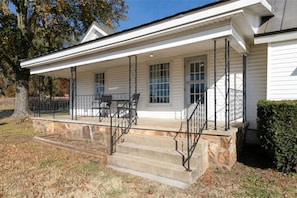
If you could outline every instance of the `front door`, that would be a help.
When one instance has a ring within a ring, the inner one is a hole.
[[[192,106],[191,105],[191,104],[198,103],[200,98],[201,100],[202,98],[202,103],[204,103],[203,96],[204,91],[206,87],[206,56],[198,56],[200,57],[195,57],[187,59],[185,59],[185,102],[186,107]]]

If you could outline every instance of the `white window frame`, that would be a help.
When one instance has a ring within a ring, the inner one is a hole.
[[[148,101],[149,104],[170,104],[170,64],[172,64],[168,61],[165,61],[161,63],[155,63],[149,64],[148,71],[148,86],[149,86],[148,90],[149,94]],[[155,96],[155,98],[152,97],[153,93]],[[167,68],[163,69],[165,68],[163,67],[169,67]],[[152,68],[153,69],[155,70],[153,72]]]
[[[94,77],[94,95],[100,95],[104,94],[105,88],[105,73],[103,72],[98,72],[100,73],[96,73]],[[101,76],[98,82],[97,82],[99,74]]]

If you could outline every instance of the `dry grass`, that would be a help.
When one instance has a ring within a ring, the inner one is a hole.
[[[31,138],[34,134],[30,120],[21,121],[14,118],[0,118],[0,197],[154,197],[158,198],[163,197],[297,197],[297,174],[292,174],[286,175],[275,171],[270,166],[269,161],[263,161],[261,153],[247,154],[241,161],[237,163],[232,171],[218,170],[210,170],[195,183],[187,189],[179,189],[126,174],[117,172],[106,167],[106,164],[91,156],[64,150],[34,142]],[[260,160],[262,159],[261,163],[256,162]]]

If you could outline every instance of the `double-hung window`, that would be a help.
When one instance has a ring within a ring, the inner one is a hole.
[[[158,64],[150,65],[149,68],[149,102],[152,103],[169,103],[170,95],[170,72],[169,74],[170,68],[170,64],[168,63],[161,63],[163,64]]]
[[[102,95],[104,92],[104,73],[99,73],[95,74],[95,79],[94,92],[95,96]]]

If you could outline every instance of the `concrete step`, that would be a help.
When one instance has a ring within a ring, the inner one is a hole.
[[[183,166],[175,164],[147,158],[143,157],[141,157],[129,154],[119,153],[115,153],[111,156],[109,156],[108,163],[113,166],[118,167],[124,168],[151,174],[171,179],[179,181],[188,184],[192,183],[197,177],[197,176],[202,175],[202,171],[200,169],[194,168],[190,171],[186,171],[186,170]]]
[[[125,138],[124,142],[131,143],[135,143],[133,144],[140,145],[154,147],[161,148],[169,150],[167,151],[175,150],[176,146],[177,146],[179,152],[186,154],[187,152],[187,140],[184,138],[177,138],[177,145],[175,140],[173,137],[155,136],[150,135],[132,134],[128,134],[123,138]],[[195,150],[195,153],[207,152],[208,143],[207,140],[200,138]]]
[[[170,180],[185,184],[180,186],[189,185],[205,172],[208,167],[208,142],[203,139],[199,140],[195,151],[191,159],[191,171],[187,171],[182,165],[182,156],[175,149],[175,140],[170,137],[154,136],[138,134],[126,134],[124,142],[117,145],[116,151],[113,155],[109,156],[108,165],[118,170],[128,170],[123,172],[135,173],[136,172],[142,175],[153,175],[157,178],[161,177],[163,181]],[[178,139],[179,144],[184,144],[185,139]]]
[[[173,149],[171,148],[175,148],[175,141],[173,137],[154,136],[150,135],[131,134],[128,134],[124,136],[124,141],[126,142],[133,143],[146,146],[159,147]]]
[[[142,145],[134,143],[126,142],[125,142],[118,145],[117,144],[117,148],[116,152],[119,153],[129,154],[137,156],[166,162],[171,163],[177,164],[182,166],[182,158],[181,154],[176,151],[175,148],[171,148]],[[194,166],[198,165],[198,155],[202,155],[197,152],[195,152],[191,162]]]

